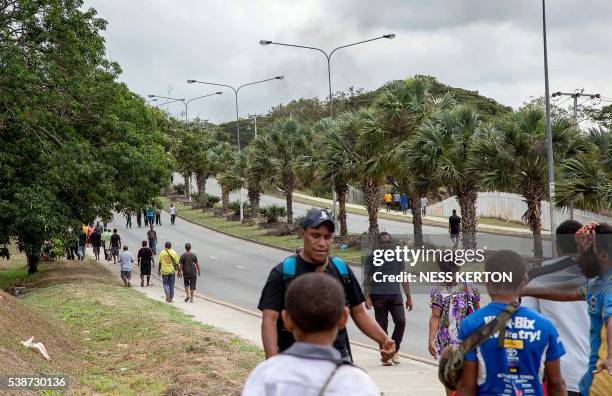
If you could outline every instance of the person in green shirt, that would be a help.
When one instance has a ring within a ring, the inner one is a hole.
[[[105,229],[104,230],[101,236],[105,260],[109,261],[110,257],[110,241],[112,233],[111,232],[109,228]]]

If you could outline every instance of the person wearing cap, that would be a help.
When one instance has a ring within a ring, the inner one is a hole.
[[[330,257],[330,252],[332,245],[335,226],[331,218],[325,210],[310,209],[300,224],[300,237],[303,241],[302,250],[297,254],[289,257],[272,269],[263,288],[257,309],[262,310],[262,338],[266,359],[274,356],[292,346],[295,342],[293,335],[286,329],[280,313],[285,309],[285,292],[291,280],[306,273],[319,272],[325,273],[337,279],[343,286],[346,302],[350,315],[357,326],[364,334],[379,344],[382,358],[388,359],[395,354],[395,343],[366,311],[364,303],[365,297],[357,279],[350,267],[336,257]],[[339,331],[333,346],[339,351],[343,359],[352,361],[347,330],[344,328]]]

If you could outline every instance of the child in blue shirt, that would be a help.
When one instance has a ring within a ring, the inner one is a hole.
[[[560,369],[560,358],[565,352],[555,328],[551,321],[533,310],[521,306],[507,322],[505,334],[496,334],[473,351],[466,354],[461,378],[457,390],[459,395],[499,396],[504,395],[518,396],[523,395],[543,396],[542,374],[546,375],[548,396],[567,395]],[[517,253],[502,250],[494,253],[487,258],[485,265],[485,272],[503,272],[512,274],[512,281],[508,282],[487,283],[486,287],[491,299],[491,303],[463,319],[460,326],[458,339],[462,340],[482,326],[495,318],[506,306],[514,301],[518,301],[521,288],[527,283],[526,264]],[[499,337],[504,337],[503,348],[499,344]]]

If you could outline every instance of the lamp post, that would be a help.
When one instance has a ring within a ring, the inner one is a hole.
[[[215,95],[221,95],[223,94],[222,90],[217,92],[213,93],[192,98],[187,100],[184,98],[175,98],[156,95],[148,95],[148,97],[153,98],[169,99],[168,100],[170,101],[163,104],[166,104],[178,101],[182,102],[185,107],[185,122],[188,122],[188,108],[190,103],[196,100],[208,97]]]
[[[257,117],[261,115],[254,113],[256,114],[249,114],[248,117],[254,119],[254,139],[257,139]]]
[[[283,43],[266,40],[260,40],[259,42],[261,46],[275,45],[299,48],[318,51],[324,55],[327,61],[328,77],[329,101],[329,113],[330,117],[333,117],[333,101],[331,79],[331,58],[335,52],[341,49],[378,40],[383,39],[393,39],[396,35],[392,33],[390,34],[385,34],[381,36],[361,41],[340,46],[333,49],[329,53],[322,49],[315,47],[300,45]],[[337,200],[336,191],[332,184],[333,196],[332,214],[334,222],[336,222],[336,212]]]
[[[238,151],[241,152],[240,137],[239,112],[238,94],[241,89],[247,86],[258,84],[274,80],[280,80],[284,79],[284,76],[276,76],[271,78],[251,82],[243,84],[237,87],[226,84],[215,83],[202,81],[191,79],[187,80],[187,83],[192,84],[196,83],[201,84],[217,86],[228,88],[232,89],[235,95],[235,108],[236,112],[237,134],[237,143]],[[244,218],[242,200],[242,187],[239,190],[240,219],[241,223]]]
[[[149,98],[153,98],[151,100],[166,99],[169,100],[161,105],[181,101],[185,107],[185,114],[184,118],[186,123],[188,122],[188,108],[190,103],[196,100],[208,97],[215,95],[219,95],[223,94],[222,90],[217,92],[213,93],[192,98],[187,100],[184,98],[175,98],[156,95],[152,94],[148,95]],[[191,202],[191,189],[190,174],[185,180],[185,188],[187,197]]]
[[[555,238],[555,233],[556,223],[554,207],[555,191],[554,168],[552,132],[549,79],[548,62],[547,36],[546,17],[546,9],[545,0],[542,0],[543,36],[544,73],[545,75],[545,100],[546,122],[547,151],[548,169],[549,195],[549,208],[552,256],[556,257]]]

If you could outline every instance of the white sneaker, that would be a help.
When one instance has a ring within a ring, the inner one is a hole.
[[[400,361],[398,353],[395,353],[393,357],[391,359],[392,363],[396,365],[400,364]]]

